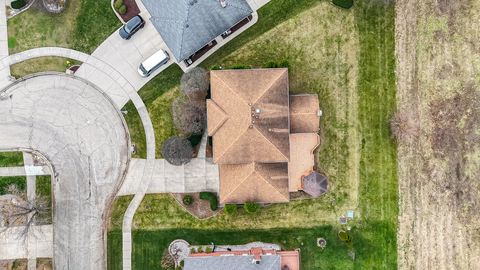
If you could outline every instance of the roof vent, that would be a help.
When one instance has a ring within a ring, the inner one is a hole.
[[[222,8],[226,8],[227,5],[226,0],[219,0],[220,4],[222,7]]]

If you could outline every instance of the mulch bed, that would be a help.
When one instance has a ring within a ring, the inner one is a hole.
[[[215,215],[220,210],[214,211],[211,210],[209,201],[205,200],[201,200],[199,197],[199,193],[172,193],[173,196],[181,206],[182,206],[191,214],[196,217],[200,219],[203,219],[211,217]],[[193,200],[192,204],[188,206],[184,205],[182,200],[185,195],[191,195],[193,199]]]
[[[126,22],[132,18],[140,13],[140,11],[135,1],[136,0],[124,0],[124,3],[127,8],[127,12],[124,14],[119,14],[124,21]]]

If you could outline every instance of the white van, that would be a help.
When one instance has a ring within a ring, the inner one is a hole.
[[[170,60],[169,55],[166,51],[162,50],[160,50],[151,56],[142,63],[141,64],[138,69],[138,73],[143,77],[147,77],[148,76],[154,71],[161,66],[165,64]]]

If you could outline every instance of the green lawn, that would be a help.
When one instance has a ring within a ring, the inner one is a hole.
[[[93,52],[98,45],[121,25],[120,22],[113,12],[110,5],[110,1],[106,0],[77,0],[75,1],[68,1],[67,7],[61,14],[52,14],[33,8],[8,20],[8,32],[9,48],[10,54],[17,53],[29,49],[40,47],[51,46],[71,48],[84,52],[89,53]],[[65,70],[64,65],[64,61],[60,61],[55,58],[45,58],[41,59],[34,59],[24,63],[17,64],[13,74],[23,75],[39,71],[57,71]]]
[[[8,186],[13,184],[17,186],[18,190],[22,192],[26,192],[26,177],[22,176],[11,176],[7,177],[0,177],[0,195],[4,195],[7,194],[7,188]]]
[[[23,162],[23,153],[21,152],[0,152],[0,167],[22,166],[24,165]]]
[[[50,206],[49,212],[45,213],[46,218],[42,218],[42,220],[46,220],[49,223],[53,222],[52,221],[52,208],[53,210],[52,201],[52,189],[51,176],[49,175],[44,175],[40,176],[36,176],[36,196],[46,198],[47,201]]]
[[[171,104],[176,96],[180,94],[179,89],[180,78],[183,73],[177,65],[172,65],[157,76],[143,87],[139,92],[139,94],[144,102],[149,112],[155,132],[156,146],[156,155],[159,159],[161,155],[160,151],[164,141],[176,133],[172,118],[171,109]],[[146,158],[146,146],[144,130],[141,120],[132,102],[131,101],[126,104],[122,110],[129,111],[125,117],[131,135],[132,143],[136,145],[137,152],[132,156],[142,158]]]
[[[396,148],[390,137],[388,120],[395,109],[394,38],[394,5],[375,0],[367,1],[357,1],[355,7],[347,11],[335,7],[326,1],[309,1],[277,0],[270,3],[261,10],[258,23],[228,44],[203,63],[204,67],[244,65],[261,67],[272,61],[289,61],[290,90],[294,93],[318,93],[323,115],[321,122],[322,145],[317,153],[318,164],[330,177],[331,190],[327,195],[317,200],[292,202],[288,204],[279,204],[264,208],[256,217],[240,213],[236,219],[230,219],[222,215],[203,221],[197,220],[181,209],[169,195],[147,195],[134,218],[134,265],[135,269],[160,269],[158,261],[169,241],[181,237],[193,243],[206,244],[211,242],[239,244],[254,240],[280,243],[286,248],[302,248],[302,269],[397,269],[396,237],[398,209],[397,200]],[[109,269],[118,269],[121,256],[120,229],[122,214],[131,198],[117,198],[112,217],[108,255]],[[336,220],[347,208],[356,210],[357,218],[352,227],[355,261],[347,257],[347,248],[336,240],[336,234],[340,228]],[[163,83],[155,84],[157,99],[165,100],[164,95],[177,91],[180,74],[175,78],[171,77]],[[322,235],[327,238],[328,246],[324,253],[315,248],[313,240]],[[224,232],[235,228],[235,232]]]

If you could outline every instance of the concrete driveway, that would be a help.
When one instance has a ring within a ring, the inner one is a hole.
[[[132,87],[137,91],[159,73],[170,65],[174,63],[173,59],[146,78],[141,77],[137,71],[140,64],[151,55],[160,50],[165,50],[172,55],[162,39],[152,24],[147,19],[151,16],[144,10],[140,15],[143,17],[146,23],[144,27],[137,32],[130,40],[123,40],[116,31],[105,40],[92,54],[92,56],[118,71],[127,82]],[[78,76],[86,78],[103,89],[108,94],[114,98],[116,104],[121,108],[129,99],[127,94],[129,90],[124,84],[122,89],[114,82],[110,82],[112,79],[96,71],[97,65],[88,62],[94,60],[91,58],[87,60],[88,65],[81,65],[80,69],[75,73]]]
[[[104,234],[106,212],[122,182],[130,159],[129,148],[129,138],[126,126],[120,113],[106,95],[92,85],[78,78],[57,74],[45,74],[18,81],[0,92],[0,150],[27,150],[36,151],[49,161],[55,173],[53,181],[54,199],[54,222],[53,229],[54,245],[53,249],[55,269],[105,269]]]

